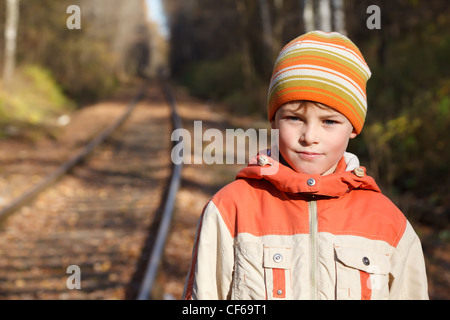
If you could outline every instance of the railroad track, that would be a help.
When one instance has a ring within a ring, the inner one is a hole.
[[[0,299],[150,299],[154,282],[169,229],[175,196],[179,183],[181,166],[172,165],[170,158],[171,143],[170,136],[173,129],[180,125],[180,119],[176,113],[174,99],[166,82],[160,81],[159,86],[146,83],[124,109],[121,116],[92,140],[76,154],[0,211],[3,228],[0,232]]]

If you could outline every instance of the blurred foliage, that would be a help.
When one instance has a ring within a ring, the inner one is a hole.
[[[16,75],[13,82],[8,91],[0,88],[0,126],[6,127],[6,133],[16,130],[15,128],[26,126],[55,125],[57,116],[58,117],[74,108],[74,104],[66,98],[62,91],[49,71],[38,66],[34,65],[25,65],[16,70]]]
[[[8,132],[7,128],[45,125],[47,117],[64,108],[71,109],[74,105],[81,106],[112,95],[121,85],[136,77],[145,75],[150,58],[151,34],[155,30],[148,24],[145,0],[132,0],[125,2],[121,0],[36,0],[20,0],[19,21],[16,45],[16,71],[12,81],[7,90],[4,86],[0,93],[0,135]],[[71,13],[66,12],[69,5],[79,5],[81,13],[81,29],[69,30],[66,23]],[[0,0],[0,70],[3,69],[5,15],[6,1]]]
[[[241,57],[238,55],[232,55],[222,58],[224,59],[199,61],[193,62],[187,65],[182,79],[183,83],[189,84],[192,93],[203,98],[216,99],[220,99],[221,100],[227,97],[230,93],[240,89],[243,85],[241,76],[239,76],[241,68]]]
[[[191,93],[199,97],[210,100],[221,101],[235,112],[247,114],[252,113],[256,113],[260,111],[260,106],[265,103],[265,94],[266,96],[265,84],[254,85],[253,92],[247,92],[242,89],[244,85],[241,73],[242,67],[242,56],[235,54],[222,59],[201,61],[188,63],[181,78],[181,82],[189,87]],[[260,90],[258,93],[254,90]]]
[[[264,34],[261,30],[261,21],[260,0],[229,0],[225,1],[191,0],[186,1],[166,0],[164,5],[167,12],[171,32],[170,45],[171,49],[170,64],[172,75],[190,89],[192,93],[197,94],[201,97],[223,101],[235,112],[242,113],[261,113],[261,106],[265,104],[268,83],[271,73],[273,60],[283,44],[296,34],[301,26],[301,1],[266,1],[273,16],[270,25],[273,26],[270,46],[266,43]]]
[[[28,64],[41,65],[52,73],[66,95],[81,104],[108,96],[124,81],[142,71],[137,69],[135,59],[142,59],[138,62],[145,65],[148,61],[150,41],[149,29],[144,0],[131,0],[126,2],[119,0],[42,0],[38,1],[26,0],[20,0],[20,9],[19,27],[17,39],[17,65]],[[71,5],[78,5],[81,10],[81,30],[69,30],[66,25],[67,20],[71,14],[65,11]],[[0,0],[0,31],[3,36],[5,0]],[[3,38],[0,39],[0,48],[3,54]]]
[[[359,45],[372,71],[372,77],[369,81],[367,89],[369,106],[366,125],[362,133],[362,139],[356,139],[356,148],[362,156],[363,163],[368,163],[371,171],[388,193],[400,196],[411,192],[416,198],[425,199],[430,207],[450,208],[450,202],[447,195],[450,184],[450,169],[447,165],[450,161],[449,141],[450,131],[450,65],[447,60],[450,55],[450,22],[447,18],[450,13],[450,4],[445,1],[417,1],[403,0],[394,2],[380,1],[360,1],[354,9],[358,16],[364,16],[362,13],[369,4],[376,4],[380,6],[382,14],[382,29],[370,32],[363,32],[356,27],[350,35]]]

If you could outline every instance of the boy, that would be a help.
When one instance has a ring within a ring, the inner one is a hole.
[[[314,31],[294,39],[280,53],[275,65],[268,95],[268,116],[273,128],[279,130],[279,164],[271,156],[257,155],[257,164],[250,164],[238,173],[236,180],[219,191],[207,204],[201,217],[184,295],[187,299],[428,299],[426,273],[420,241],[409,223],[399,209],[383,195],[373,179],[369,177],[355,156],[345,152],[349,141],[362,131],[366,113],[366,83],[371,73],[358,48],[346,37],[337,33]],[[265,174],[260,168],[278,164],[277,173]]]

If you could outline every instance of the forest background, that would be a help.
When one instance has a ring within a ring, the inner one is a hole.
[[[279,50],[290,40],[311,28],[343,31],[357,44],[371,69],[372,77],[368,83],[368,115],[362,135],[350,143],[349,151],[356,154],[385,191],[411,220],[430,229],[424,245],[429,247],[450,242],[450,199],[449,195],[450,179],[450,62],[450,3],[446,0],[319,0],[315,1],[293,0],[163,0],[170,35],[167,39],[158,33],[156,25],[147,21],[145,0],[21,0],[16,46],[14,78],[3,78],[0,83],[0,138],[4,139],[21,135],[30,140],[43,133],[50,134],[54,123],[65,113],[111,95],[124,84],[137,77],[152,76],[161,65],[169,72],[173,81],[187,88],[190,93],[236,115],[251,115],[265,119],[266,114],[265,99],[274,61]],[[3,37],[7,22],[6,0],[0,0],[0,70],[5,70],[6,42]],[[81,30],[71,30],[66,27],[68,16],[66,9],[70,4],[82,7]],[[372,14],[366,8],[375,4],[380,10],[380,28],[370,29],[366,23]],[[338,18],[343,17],[344,25]]]

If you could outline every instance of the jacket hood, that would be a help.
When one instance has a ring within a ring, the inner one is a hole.
[[[308,174],[300,173],[264,154],[260,154],[251,160],[248,166],[243,169],[237,174],[236,179],[263,179],[269,182],[276,188],[284,192],[329,197],[339,197],[354,189],[360,189],[381,192],[375,181],[372,177],[366,175],[366,168],[359,166],[359,159],[355,155],[346,152],[338,164],[336,171],[334,173],[324,176],[317,174]]]

